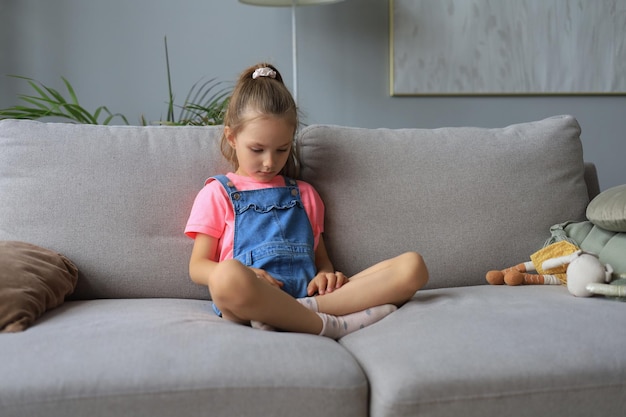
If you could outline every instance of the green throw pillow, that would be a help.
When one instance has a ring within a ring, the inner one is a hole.
[[[626,232],[626,184],[607,189],[594,198],[588,206],[586,214],[588,219],[594,224],[606,230],[614,232]]]
[[[600,261],[604,264],[610,264],[614,270],[614,278],[622,278],[626,277],[626,239],[626,233],[622,232],[615,232],[604,229],[596,225],[590,221],[582,222],[566,222],[552,226],[551,231],[553,238],[562,239],[564,236],[572,240],[583,250],[598,255]]]

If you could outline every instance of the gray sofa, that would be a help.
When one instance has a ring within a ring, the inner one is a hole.
[[[585,219],[585,207],[599,189],[593,166],[583,162],[579,125],[573,117],[561,116],[502,128],[368,129],[315,125],[304,128],[296,139],[302,162],[302,178],[316,186],[327,206],[326,242],[337,269],[351,274],[373,263],[408,250],[421,252],[430,270],[430,284],[401,309],[375,324],[336,341],[317,336],[263,331],[225,322],[211,312],[208,290],[190,282],[187,269],[192,242],[182,234],[194,198],[207,176],[228,170],[218,151],[219,127],[112,127],[0,120],[0,240],[28,242],[63,254],[79,268],[78,286],[62,305],[45,313],[26,331],[0,334],[0,415],[4,417],[42,416],[339,416],[616,416],[626,411],[626,335],[618,321],[626,312],[626,304],[601,298],[575,298],[562,286],[488,286],[484,273],[522,262],[543,245],[553,224]]]

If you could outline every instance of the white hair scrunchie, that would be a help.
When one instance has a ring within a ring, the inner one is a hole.
[[[269,77],[275,80],[276,76],[276,71],[275,71],[268,67],[263,67],[261,68],[257,68],[252,75],[252,79],[256,79],[259,77]]]

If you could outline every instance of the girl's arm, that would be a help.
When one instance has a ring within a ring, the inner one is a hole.
[[[198,233],[195,238],[194,244],[189,264],[189,274],[193,282],[207,287],[210,274],[218,263],[212,260],[213,259],[217,249],[218,240],[215,238],[204,234]]]
[[[315,252],[315,262],[317,270],[317,274],[309,284],[307,292],[310,297],[316,293],[323,295],[341,287],[343,285],[348,282],[348,278],[342,273],[335,270],[328,254],[322,236],[320,236],[318,245]]]
[[[334,272],[334,268],[326,249],[322,235],[320,235],[318,245],[315,251],[315,262],[316,268],[318,273],[323,272]]]
[[[208,286],[209,282],[209,278],[218,264],[214,259],[217,258],[216,254],[218,242],[216,238],[200,233],[196,235],[189,264],[189,273],[193,282],[201,285]],[[284,284],[274,278],[265,271],[257,268],[250,268],[260,280],[261,278],[269,284],[281,288]]]

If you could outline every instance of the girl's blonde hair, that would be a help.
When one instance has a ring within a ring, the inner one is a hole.
[[[293,126],[294,137],[299,124],[297,106],[291,94],[284,83],[279,71],[272,65],[268,63],[259,63],[243,71],[240,76],[229,101],[224,120],[224,126],[228,126],[234,134],[242,129],[247,122],[259,116],[272,116],[282,118]],[[298,165],[295,147],[292,143],[290,154],[286,164],[279,174],[294,178],[298,176]],[[235,170],[239,167],[236,152],[230,145],[224,132],[221,139],[221,151],[224,156],[233,166]],[[273,72],[273,76],[258,76],[253,79],[253,75],[259,68],[268,68]]]

